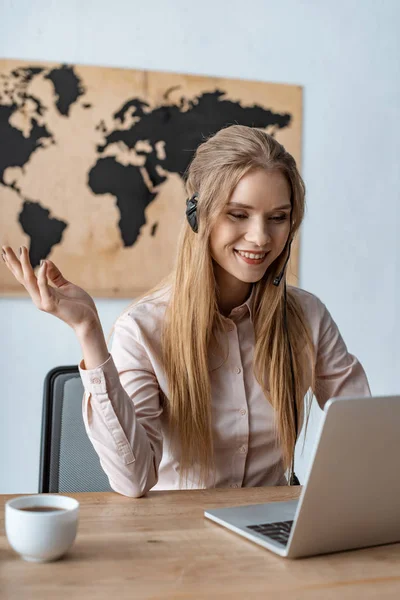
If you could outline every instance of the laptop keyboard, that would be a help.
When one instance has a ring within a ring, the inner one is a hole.
[[[293,525],[293,520],[279,522],[269,523],[254,525],[248,525],[247,528],[268,538],[271,538],[276,541],[285,546],[288,541],[292,525]]]

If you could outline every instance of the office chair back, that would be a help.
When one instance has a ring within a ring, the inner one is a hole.
[[[77,366],[65,366],[52,369],[46,377],[44,387],[39,484],[39,493],[108,491],[112,491],[106,475],[101,467],[99,459],[87,435],[82,418],[82,409],[83,387]]]

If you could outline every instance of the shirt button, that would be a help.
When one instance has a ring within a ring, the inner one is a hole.
[[[91,379],[91,383],[94,384],[99,384],[101,383],[101,379],[98,377],[92,377]]]
[[[241,372],[241,368],[240,367],[236,367],[235,369],[235,373],[238,374],[242,373]]]
[[[247,453],[247,447],[245,446],[241,446],[239,450],[241,454]]]
[[[240,413],[242,416],[246,415],[247,411],[245,409],[241,409],[240,412]]]

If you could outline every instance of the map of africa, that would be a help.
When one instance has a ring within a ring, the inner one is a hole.
[[[195,150],[204,139],[227,125],[235,123],[262,128],[276,136],[299,162],[301,122],[301,87],[166,73],[5,60],[0,62],[0,241],[16,248],[23,244],[28,247],[32,264],[36,269],[42,259],[51,258],[67,277],[94,295],[131,297],[151,287],[172,269],[177,236],[184,215],[185,197],[183,178]],[[1,293],[15,294],[21,291],[10,274],[3,269],[1,275]]]

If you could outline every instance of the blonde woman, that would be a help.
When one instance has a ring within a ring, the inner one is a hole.
[[[188,200],[173,274],[145,297],[133,304],[116,322],[110,355],[93,299],[80,288],[69,282],[49,259],[42,263],[36,279],[25,247],[18,258],[10,247],[3,247],[3,259],[16,278],[26,288],[38,308],[61,319],[74,329],[84,354],[79,369],[85,389],[83,416],[86,429],[114,491],[137,498],[152,489],[281,485],[294,482],[293,461],[295,444],[304,419],[304,399],[314,393],[321,408],[331,396],[370,395],[367,379],[359,361],[349,353],[337,327],[323,303],[313,295],[295,287],[286,287],[286,267],[291,243],[303,219],[305,188],[293,158],[274,138],[257,129],[235,125],[223,129],[199,146],[186,175]]]

